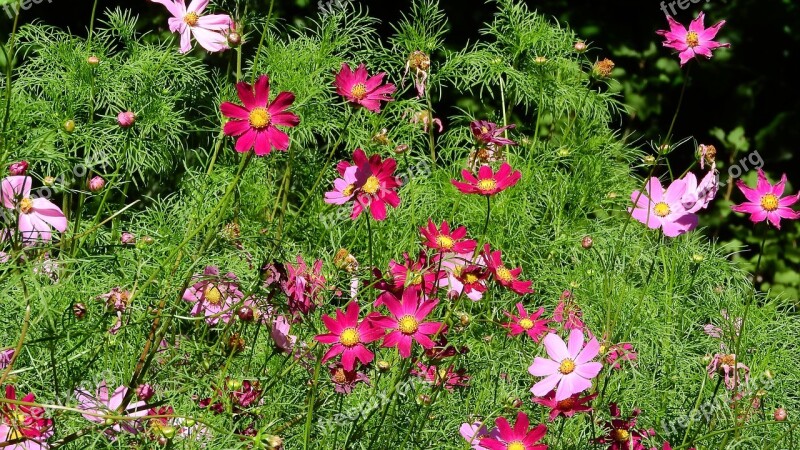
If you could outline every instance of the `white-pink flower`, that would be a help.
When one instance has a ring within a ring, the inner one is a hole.
[[[27,243],[34,243],[39,240],[47,242],[52,239],[52,227],[61,232],[65,231],[67,227],[67,219],[57,206],[45,198],[31,198],[32,178],[27,176],[9,176],[2,180],[2,205],[6,208],[19,210],[18,228],[23,241]]]
[[[103,415],[124,415],[130,420],[116,421],[106,434],[112,435],[124,431],[135,434],[139,432],[139,425],[137,418],[147,415],[147,408],[142,401],[129,403],[121,413],[116,410],[121,406],[128,389],[124,386],[119,386],[111,395],[104,379],[100,384],[95,395],[83,390],[78,389],[74,393],[79,403],[78,408],[85,412],[81,415],[89,421],[102,424],[107,422]]]
[[[584,346],[584,335],[581,330],[573,329],[570,333],[567,344],[558,335],[551,333],[544,338],[543,342],[550,359],[536,357],[529,369],[530,375],[545,377],[531,388],[531,392],[537,397],[544,397],[552,390],[556,389],[555,400],[560,401],[591,387],[591,379],[595,378],[602,368],[602,363],[591,361],[599,355],[600,345],[594,337]]]
[[[717,175],[714,171],[709,171],[699,182],[693,173],[688,173],[682,179],[686,185],[686,190],[681,199],[682,206],[690,213],[695,213],[702,209],[706,208],[716,195],[718,190]]]
[[[192,49],[191,39],[192,35],[202,47],[210,52],[226,51],[229,47],[224,33],[234,28],[234,21],[229,15],[219,14],[202,15],[211,0],[193,0],[187,8],[184,0],[151,0],[154,2],[164,5],[172,16],[168,21],[169,27],[172,32],[178,32],[181,36],[180,53],[187,53]]]

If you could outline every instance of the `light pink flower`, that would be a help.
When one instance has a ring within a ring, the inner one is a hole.
[[[709,204],[715,197],[718,191],[717,174],[713,171],[709,171],[699,182],[693,173],[688,173],[682,179],[686,185],[686,190],[680,201],[688,213],[695,213],[702,209],[707,208]]]
[[[63,233],[67,227],[67,219],[58,207],[45,198],[31,198],[32,179],[27,176],[9,176],[2,180],[2,205],[6,208],[19,210],[18,228],[24,243],[34,243],[39,240],[47,242],[52,239],[52,227]]]
[[[489,430],[480,422],[476,422],[474,423],[463,423],[460,428],[459,431],[461,435],[471,446],[472,450],[489,450],[488,447],[485,447],[480,444],[481,439],[487,437],[495,439],[499,438],[499,432],[496,427]]]
[[[121,405],[128,390],[126,386],[120,386],[110,394],[105,380],[103,380],[98,387],[95,395],[78,388],[74,393],[79,403],[78,408],[84,412],[81,416],[92,422],[102,424],[107,420],[101,415],[121,415],[117,410]],[[122,421],[115,421],[113,426],[106,432],[110,435],[124,431],[135,434],[140,431],[140,424],[136,418],[147,415],[147,409],[143,401],[129,403],[121,414],[130,418]]]
[[[680,52],[679,54],[681,65],[683,65],[696,56],[701,55],[710,59],[712,56],[712,50],[723,47],[730,47],[730,44],[723,44],[713,40],[716,36],[720,28],[725,24],[724,20],[708,28],[704,28],[704,13],[702,12],[691,22],[688,30],[670,16],[666,16],[671,30],[660,30],[656,32],[666,39],[663,44],[665,47],[672,48]]]
[[[676,179],[665,191],[657,177],[653,177],[648,181],[645,194],[637,190],[631,194],[631,200],[635,204],[635,208],[628,208],[634,219],[653,229],[661,228],[665,236],[675,237],[685,233],[697,227],[698,223],[698,216],[687,211],[681,201],[687,189],[686,181]]]
[[[749,201],[731,207],[732,211],[751,214],[750,220],[755,223],[767,220],[779,230],[781,219],[796,220],[800,217],[800,212],[794,210],[790,207],[800,199],[800,193],[783,197],[784,190],[787,179],[784,173],[779,182],[773,186],[769,183],[763,170],[759,169],[756,189],[749,188],[742,180],[737,180],[737,186]]]
[[[120,127],[125,128],[129,128],[134,125],[136,120],[136,116],[134,112],[130,111],[123,111],[118,113],[117,120]]]
[[[579,330],[571,330],[567,344],[556,334],[550,333],[544,338],[543,342],[550,359],[536,357],[529,369],[530,375],[546,377],[531,387],[531,392],[538,397],[542,397],[548,394],[551,390],[556,389],[555,401],[560,401],[591,387],[591,379],[595,378],[602,368],[602,364],[598,362],[591,362],[599,353],[600,345],[594,337],[584,346],[584,333]]]
[[[181,37],[180,53],[187,53],[192,49],[191,39],[192,35],[202,47],[210,52],[216,52],[223,51],[229,48],[226,36],[224,33],[234,28],[234,22],[230,16],[222,14],[203,15],[210,0],[193,0],[187,8],[184,0],[151,0],[164,5],[172,16],[168,21],[170,31],[179,33]]]
[[[358,182],[356,175],[358,170],[358,166],[350,166],[345,168],[341,178],[334,179],[334,189],[325,193],[325,202],[331,204],[341,205],[353,200],[356,192],[356,186]]]
[[[277,348],[284,352],[289,353],[294,349],[298,337],[290,334],[290,324],[283,315],[278,315],[271,324],[270,334]]]
[[[242,301],[244,295],[239,289],[236,275],[231,273],[221,276],[217,267],[207,266],[202,275],[195,275],[196,282],[185,291],[183,295],[184,300],[195,303],[191,311],[192,316],[205,315],[206,321],[209,325],[217,324],[220,320],[224,323],[228,323],[232,318],[236,304]]]
[[[13,347],[8,349],[0,350],[0,370],[5,369],[12,361],[15,350]]]

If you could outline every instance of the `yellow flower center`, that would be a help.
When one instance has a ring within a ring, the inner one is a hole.
[[[193,12],[189,12],[184,16],[183,21],[188,25],[192,27],[194,26],[198,23],[199,17],[197,13]]]
[[[448,250],[453,248],[455,242],[454,241],[451,237],[444,235],[440,235],[436,237],[436,242],[438,246],[444,249]]]
[[[762,207],[765,211],[771,212],[777,209],[779,205],[779,199],[775,195],[771,194],[765,194],[761,199],[760,203]]]
[[[31,199],[26,197],[27,198],[24,198],[20,201],[19,206],[20,211],[24,214],[29,214],[33,209],[33,203]]]
[[[349,184],[351,185],[346,186],[344,190],[342,192],[343,195],[348,196],[352,195],[353,192],[355,187],[354,184]]]
[[[686,37],[686,44],[691,48],[695,47],[699,45],[699,37],[697,33],[693,31],[689,31]]]
[[[377,177],[373,175],[368,178],[364,184],[362,188],[363,191],[369,194],[374,194],[378,191],[380,187],[380,183]]]
[[[408,335],[416,333],[419,328],[419,323],[414,316],[408,315],[404,315],[398,322],[398,327],[401,332]]]
[[[353,97],[358,100],[361,100],[366,97],[367,92],[366,85],[363,83],[357,83],[352,87],[351,92],[352,97]]]
[[[556,409],[566,410],[570,410],[575,406],[576,402],[572,397],[568,397],[568,398],[558,402],[556,407],[558,408]]]
[[[513,441],[508,444],[507,449],[508,450],[526,450],[526,446],[520,441]]]
[[[519,320],[519,324],[524,330],[528,330],[532,328],[534,324],[532,320],[528,318],[523,318]]]
[[[440,368],[437,372],[438,376],[440,380],[447,380],[448,370],[444,368]]]
[[[484,192],[489,192],[495,189],[497,185],[496,181],[493,179],[483,179],[478,182],[478,189]]]
[[[343,368],[337,368],[333,375],[333,381],[338,384],[344,384],[346,381],[346,376]]]
[[[671,210],[670,211],[669,205],[663,202],[658,202],[654,207],[654,212],[657,216],[661,217],[665,217],[670,214]]]
[[[575,370],[575,362],[570,359],[564,359],[561,363],[559,368],[559,372],[564,375],[567,375],[571,373]]]
[[[513,277],[511,273],[506,267],[502,266],[501,266],[496,269],[496,274],[497,278],[504,282],[509,282],[513,280]]]
[[[470,273],[468,273],[464,278],[465,281],[469,284],[471,284],[477,282],[479,278],[474,274]]]
[[[628,430],[622,429],[615,429],[611,431],[611,436],[615,441],[620,442],[626,442],[630,439],[630,434]]]
[[[252,110],[249,114],[249,122],[252,127],[258,129],[262,129],[266,127],[270,124],[271,120],[271,116],[267,110],[263,107],[259,107]]]
[[[735,359],[735,355],[733,354],[729,354],[724,356],[720,359],[720,362],[724,365],[733,366],[736,364]]]
[[[343,330],[339,337],[340,343],[347,347],[352,347],[360,343],[360,337],[358,332],[355,328],[347,328]]]
[[[461,265],[455,265],[453,269],[453,272],[454,276],[458,277],[462,277],[461,276],[465,267]]]
[[[484,126],[483,128],[482,126],[480,130],[482,134],[485,134],[489,132],[488,128]]]
[[[208,284],[204,291],[204,297],[207,302],[216,305],[220,304],[222,299],[222,295],[219,289],[215,286]]]

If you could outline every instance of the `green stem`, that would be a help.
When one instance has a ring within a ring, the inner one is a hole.
[[[310,440],[312,425],[318,385],[318,380],[321,363],[321,356],[317,355],[312,384],[308,399],[308,408],[305,425],[304,440],[304,449],[308,450]]]
[[[367,227],[368,233],[368,247],[369,263],[370,271],[374,267],[373,250],[373,237],[370,216],[370,212],[365,209],[364,214],[366,218]]]
[[[490,219],[491,205],[491,197],[487,195],[486,198],[487,207],[486,210],[486,215],[482,233],[482,243],[486,243],[486,234],[487,232]]]
[[[274,4],[274,0],[270,0],[270,4],[267,17],[264,22],[264,26],[258,47],[257,48],[252,66],[253,70],[253,78],[252,83],[255,83],[258,71],[258,63],[261,53],[262,48],[265,40],[271,19]]]
[[[16,12],[7,48],[3,45],[3,51],[7,62],[6,75],[6,93],[5,112],[2,127],[2,132],[0,132],[0,139],[2,139],[3,155],[0,161],[6,161],[8,152],[5,145],[6,141],[6,133],[10,116],[10,110],[12,91],[12,75],[14,63],[14,47],[20,12],[23,0],[19,0],[15,10]]]

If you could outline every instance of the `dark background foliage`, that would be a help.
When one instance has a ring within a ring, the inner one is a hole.
[[[795,143],[800,141],[800,91],[796,87],[795,65],[800,47],[800,4],[791,0],[703,0],[696,4],[686,0],[687,9],[681,10],[676,3],[677,20],[685,24],[704,10],[707,26],[723,19],[728,21],[717,38],[732,45],[730,49],[716,51],[712,60],[693,61],[686,96],[674,130],[676,138],[693,138],[670,155],[671,166],[680,173],[695,161],[694,152],[697,143],[716,145],[722,180],[726,179],[729,167],[747,154],[756,150],[765,162],[764,169],[774,183],[786,171],[792,190],[800,187],[800,168],[794,155]],[[647,147],[664,139],[673,117],[687,70],[679,67],[677,57],[664,47],[654,31],[668,27],[660,1],[586,1],[545,0],[527,3],[532,8],[574,28],[590,45],[589,59],[612,58],[616,64],[612,88],[618,92],[628,111],[619,118],[623,138],[633,145]],[[729,184],[721,192],[713,210],[702,219],[708,233],[731,245],[732,254],[744,243],[748,250],[737,255],[747,269],[754,270],[756,249],[765,235],[767,245],[761,272],[761,288],[798,298],[800,275],[796,272],[800,259],[797,243],[800,226],[786,223],[782,231],[752,226],[746,218],[729,213],[729,205],[743,199]],[[301,22],[323,8],[335,8],[344,2],[366,8],[382,20],[381,31],[385,36],[392,32],[391,25],[407,7],[401,2],[350,0],[293,0],[275,2],[273,15],[283,22]],[[28,9],[21,12],[20,23],[38,20],[83,34],[92,10],[92,0],[40,0],[39,5],[27,0]],[[495,9],[481,0],[444,0],[441,5],[450,19],[449,43],[455,50],[480,37],[480,26]],[[168,34],[164,7],[145,0],[100,0],[97,17],[107,8],[124,7],[139,15],[141,31],[150,31],[149,39]],[[440,117],[446,117],[465,99],[445,97],[436,105]],[[269,7],[268,0],[249,0],[248,10],[264,14]],[[13,21],[0,9],[0,25],[6,36]],[[228,59],[210,54],[206,61],[224,69]],[[233,0],[221,0],[216,5],[242,17],[243,11],[233,11]],[[751,184],[755,179],[755,170],[743,176]],[[258,22],[248,29],[257,37]],[[248,13],[242,21],[247,25]]]

